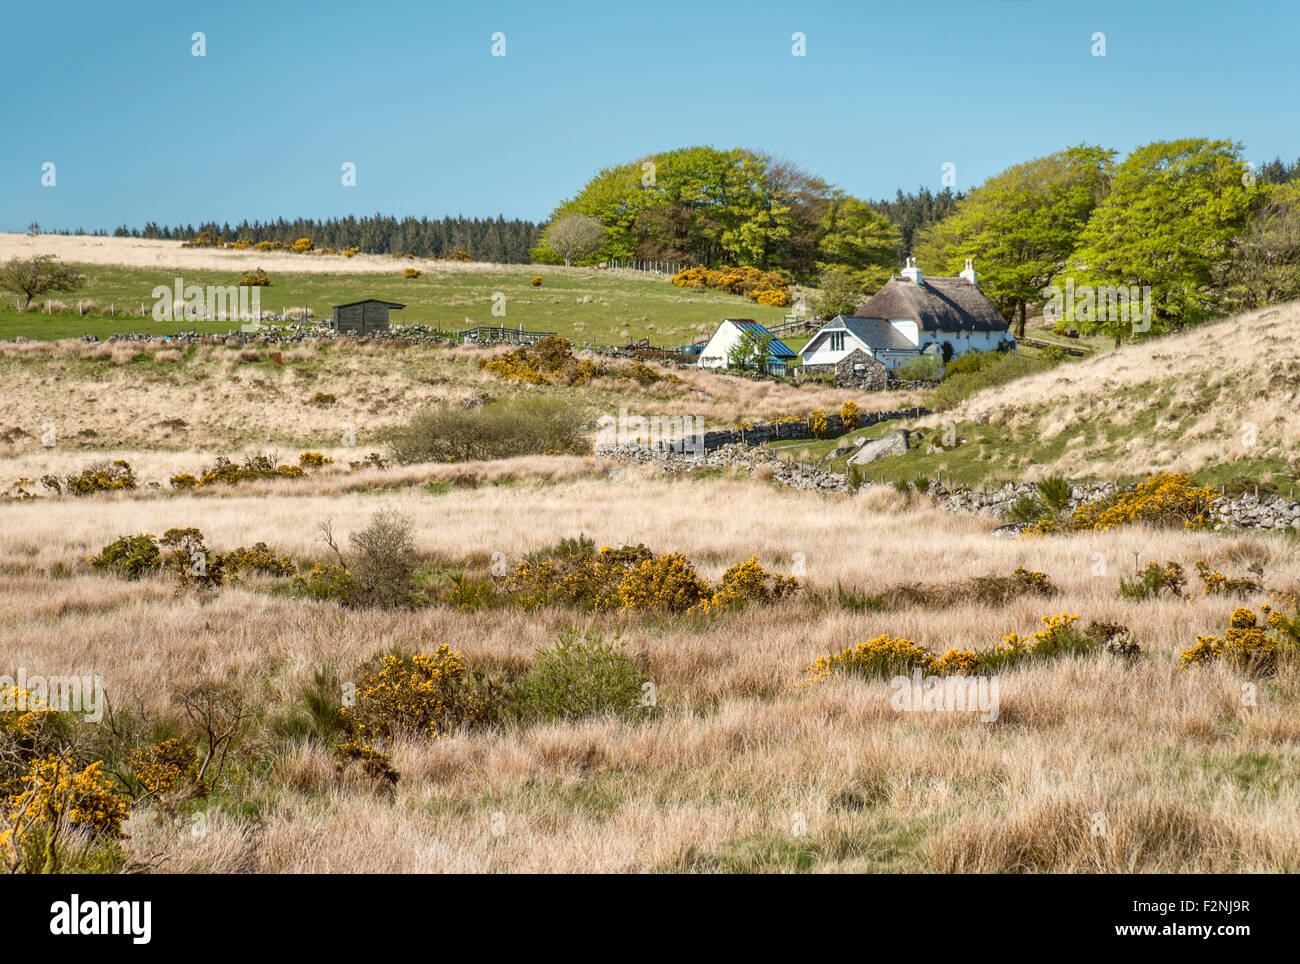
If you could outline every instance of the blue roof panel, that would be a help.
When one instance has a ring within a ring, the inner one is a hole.
[[[753,331],[770,339],[768,346],[769,355],[776,358],[789,357],[797,357],[797,353],[791,350],[785,343],[778,339],[764,326],[755,322],[746,321],[744,322],[736,322],[738,328],[744,331]]]

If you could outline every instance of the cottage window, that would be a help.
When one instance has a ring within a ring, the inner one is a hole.
[[[830,333],[830,351],[842,351],[844,348],[844,332],[840,331]]]

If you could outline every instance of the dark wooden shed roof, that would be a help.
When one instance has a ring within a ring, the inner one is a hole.
[[[1008,330],[1008,325],[992,302],[965,278],[937,277],[923,277],[920,285],[908,279],[893,278],[871,298],[855,310],[854,317],[890,320],[912,319],[922,330],[951,332],[964,331],[996,332]]]
[[[405,309],[405,305],[378,299],[363,299],[359,301],[333,306],[335,308],[341,308],[352,307],[365,304],[379,304],[391,309]]]

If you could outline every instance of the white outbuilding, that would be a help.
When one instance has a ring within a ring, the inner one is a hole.
[[[775,337],[769,329],[751,319],[724,319],[701,350],[697,366],[703,368],[725,368],[729,366],[731,352],[747,333],[766,341],[768,356],[765,369],[772,374],[785,375],[788,365],[799,356],[783,342]]]

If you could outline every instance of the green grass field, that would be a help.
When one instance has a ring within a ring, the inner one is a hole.
[[[261,289],[261,309],[279,314],[283,308],[308,307],[318,319],[329,317],[331,306],[372,297],[404,304],[408,307],[391,315],[396,324],[420,324],[456,330],[482,325],[554,331],[579,343],[616,345],[647,337],[656,346],[676,347],[710,332],[725,317],[749,317],[766,324],[781,323],[785,310],[761,306],[735,295],[678,288],[664,278],[636,278],[583,269],[538,269],[532,265],[500,266],[491,270],[438,273],[427,271],[414,280],[403,277],[405,267],[425,268],[423,262],[394,259],[392,275],[271,272],[271,285]],[[52,297],[66,306],[64,314],[21,313],[12,294],[0,295],[0,339],[19,337],[49,340],[92,334],[104,338],[116,332],[143,332],[164,335],[186,330],[223,333],[239,326],[236,322],[158,322],[140,315],[142,305],[151,313],[155,286],[173,286],[175,276],[183,274],[185,285],[231,285],[239,280],[238,272],[81,265],[87,283],[78,291]],[[505,316],[493,315],[494,294],[505,294]],[[93,301],[95,306],[87,315],[78,315],[78,302]],[[540,273],[542,286],[533,288],[530,280]],[[107,315],[113,305],[118,316]]]

